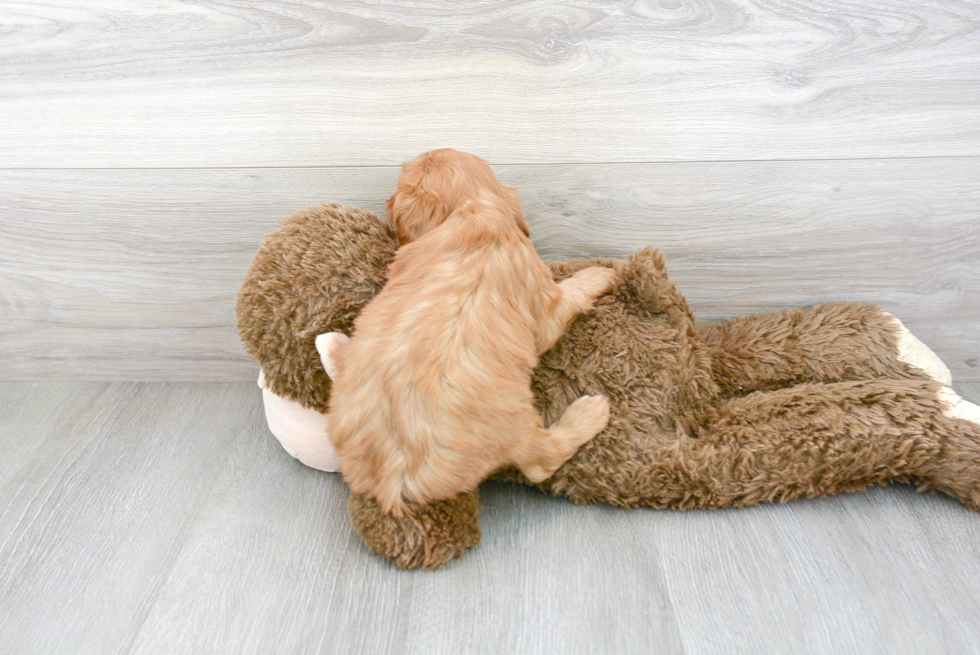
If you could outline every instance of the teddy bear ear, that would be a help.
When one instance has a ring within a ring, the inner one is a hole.
[[[318,335],[315,339],[315,346],[320,358],[321,363],[328,376],[334,381],[338,372],[337,365],[337,355],[340,349],[347,345],[351,338],[341,332],[330,332]]]
[[[386,207],[386,211],[396,230],[399,245],[404,245],[416,239],[424,233],[441,223],[446,217],[447,199],[442,197],[431,180],[419,179],[412,182],[402,182]]]
[[[626,285],[634,293],[637,306],[652,314],[674,313],[685,315],[693,323],[693,316],[685,299],[675,286],[668,275],[663,254],[657,248],[647,248],[631,256],[623,267],[623,277]]]

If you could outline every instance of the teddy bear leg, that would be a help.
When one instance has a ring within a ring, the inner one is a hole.
[[[697,329],[702,341],[712,354],[712,374],[726,395],[781,388],[804,382],[831,382],[878,379],[932,379],[948,386],[952,380],[949,371],[939,358],[903,326],[899,320],[879,307],[843,302],[731,320],[727,323],[699,325]]]
[[[437,569],[460,557],[470,548],[478,544],[481,539],[479,493],[475,490],[447,500],[433,502],[423,505],[409,502],[400,518],[384,513],[375,501],[355,493],[349,499],[349,515],[355,528],[372,551],[404,569]]]
[[[938,455],[921,474],[923,486],[941,491],[959,499],[972,510],[980,512],[980,407],[958,396],[951,388],[941,387],[937,391],[942,417],[936,421],[935,429],[942,437],[942,446]]]
[[[698,472],[695,481],[711,493],[704,505],[748,505],[762,502],[825,495],[893,481],[921,480],[928,487],[944,491],[977,510],[980,497],[980,411],[933,380],[874,380],[825,384],[806,384],[770,392],[758,392],[734,399],[721,408],[718,421],[707,427],[678,455],[686,470]]]

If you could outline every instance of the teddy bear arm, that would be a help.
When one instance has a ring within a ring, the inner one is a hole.
[[[758,392],[734,399],[721,408],[719,419],[674,454],[693,477],[681,485],[689,496],[704,499],[703,506],[740,506],[850,491],[891,481],[918,480],[924,487],[944,491],[974,510],[980,510],[980,408],[958,397],[952,390],[932,380],[875,380],[826,384],[807,384],[770,392]]]
[[[712,374],[724,393],[736,394],[759,390],[780,388],[804,382],[831,382],[874,379],[930,378],[947,385],[952,381],[948,370],[938,357],[907,330],[898,319],[876,306],[850,303],[836,303],[730,320],[726,323],[704,324],[697,327],[699,337],[712,354]]]
[[[408,503],[402,517],[397,517],[384,513],[376,502],[360,494],[353,493],[349,501],[349,514],[355,529],[372,551],[404,569],[439,569],[478,544],[482,536],[479,517],[480,507],[478,490],[474,490],[451,499],[424,504]]]

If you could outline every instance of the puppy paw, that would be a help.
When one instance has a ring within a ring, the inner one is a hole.
[[[593,266],[581,270],[572,275],[571,279],[575,281],[575,286],[588,298],[590,302],[612,290],[617,279],[617,274],[613,269],[603,266]]]
[[[576,449],[593,438],[607,426],[610,418],[610,402],[605,396],[583,396],[572,403],[561,416],[560,421],[562,428],[568,431]]]
[[[322,366],[331,379],[335,379],[338,372],[336,360],[336,355],[338,351],[350,341],[350,337],[340,332],[331,332],[318,335],[315,340],[315,346],[319,354]]]
[[[593,266],[578,271],[559,285],[562,289],[563,294],[567,294],[575,303],[579,312],[587,312],[591,310],[597,298],[611,291],[618,278],[616,272],[611,268],[600,266]]]
[[[885,312],[899,332],[897,344],[899,361],[919,369],[933,379],[947,386],[951,385],[952,381],[951,374],[948,368],[935,353],[916,337],[903,325],[899,319]]]

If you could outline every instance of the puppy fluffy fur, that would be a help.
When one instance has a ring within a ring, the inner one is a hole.
[[[402,245],[390,269],[387,284],[356,320],[352,340],[331,355],[336,368],[331,401],[330,432],[346,480],[353,490],[377,501],[384,511],[400,517],[406,501],[425,503],[470,491],[495,470],[513,464],[532,481],[543,481],[608,423],[608,401],[602,396],[580,398],[547,430],[533,406],[530,379],[539,355],[554,345],[573,316],[588,309],[614,282],[611,268],[588,267],[558,285],[535,252],[515,192],[502,186],[483,159],[450,150],[433,151],[406,165],[387,208]]]

